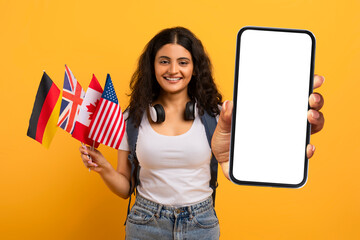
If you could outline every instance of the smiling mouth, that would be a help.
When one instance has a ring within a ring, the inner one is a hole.
[[[164,77],[166,80],[171,81],[177,81],[183,79],[181,77],[173,78],[168,77]]]

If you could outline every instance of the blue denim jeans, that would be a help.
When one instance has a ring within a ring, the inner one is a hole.
[[[173,207],[159,204],[149,200],[145,199],[138,194],[135,202],[128,216],[126,224],[126,240],[133,240],[137,239],[142,240],[148,240],[152,239],[159,240],[165,240],[169,239],[176,240],[189,240],[194,239],[198,240],[202,239],[211,240],[218,240],[220,235],[219,222],[213,207],[213,202],[211,196],[204,201],[190,206],[182,207]]]

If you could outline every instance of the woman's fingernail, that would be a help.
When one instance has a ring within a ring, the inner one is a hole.
[[[320,116],[319,112],[314,110],[315,111],[311,111],[311,115],[314,119],[318,119]]]
[[[323,76],[321,76],[322,80],[322,83],[326,82],[325,81],[325,77]]]
[[[320,96],[317,94],[313,94],[312,97],[314,102],[316,102],[316,103],[320,102]]]
[[[226,113],[227,108],[228,100],[226,100],[223,104],[223,109]]]
[[[315,149],[315,146],[313,144],[312,146],[312,150],[314,153]]]

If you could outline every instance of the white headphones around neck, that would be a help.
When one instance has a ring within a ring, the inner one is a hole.
[[[162,105],[161,104],[157,104],[153,106],[150,105],[149,108],[150,116],[153,122],[157,123],[161,123],[165,121],[165,111]],[[186,103],[186,105],[184,115],[184,119],[190,121],[190,120],[194,120],[197,115],[196,104],[194,101],[190,101]]]

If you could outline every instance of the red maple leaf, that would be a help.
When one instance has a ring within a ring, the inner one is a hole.
[[[93,118],[94,113],[96,109],[97,104],[98,106],[99,100],[100,99],[97,99],[94,105],[91,103],[88,105],[86,105],[87,109],[87,112],[90,113],[89,116],[89,120],[92,120]]]

